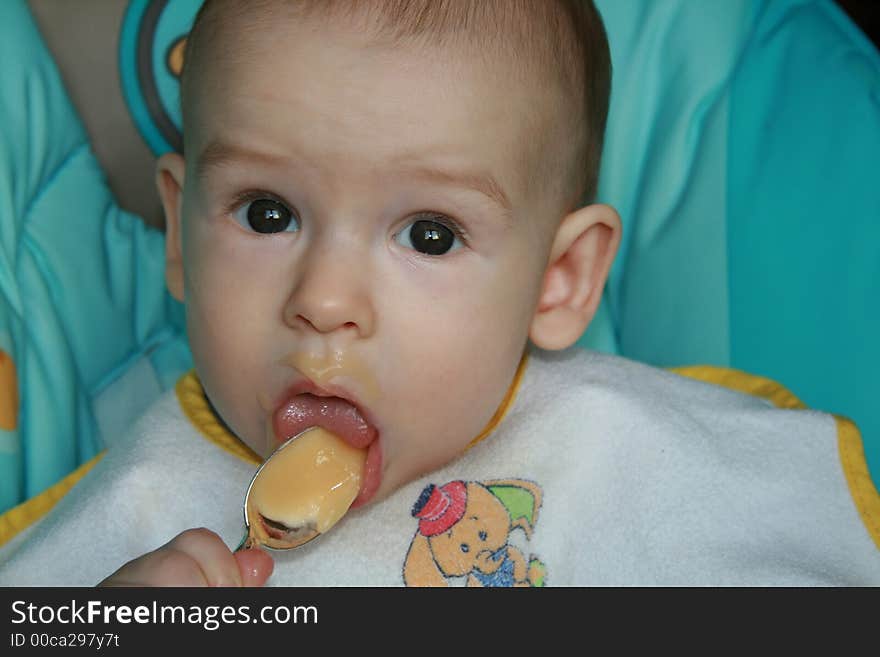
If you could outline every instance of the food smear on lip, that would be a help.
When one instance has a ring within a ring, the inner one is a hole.
[[[245,512],[249,535],[248,542],[276,549],[284,549],[297,546],[329,530],[344,516],[359,493],[367,450],[352,446],[333,433],[317,425],[293,440],[283,444],[264,464],[255,477],[248,491]]]
[[[374,403],[381,397],[378,384],[370,367],[359,357],[355,353],[338,351],[323,353],[301,351],[290,354],[282,360],[285,365],[292,367],[317,385],[322,386],[333,383],[340,383],[345,385],[346,381],[356,382],[362,401],[368,404]]]

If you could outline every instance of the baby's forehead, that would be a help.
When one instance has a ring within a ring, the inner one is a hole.
[[[433,48],[439,57],[460,49],[473,49],[475,56],[488,66],[515,63],[515,69],[539,72],[544,79],[551,77],[568,78],[567,82],[577,82],[579,65],[576,57],[572,57],[575,39],[564,17],[563,3],[552,0],[537,2],[515,2],[511,0],[356,0],[263,0],[245,3],[229,0],[207,0],[187,43],[187,60],[193,59],[206,66],[228,59],[248,56],[244,45],[255,40],[261,42],[265,31],[277,34],[279,25],[294,38],[298,29],[317,31],[329,38],[346,32],[360,36],[365,47],[410,47]],[[284,57],[284,39],[278,39],[275,63],[281,63]]]
[[[187,72],[189,83],[184,85],[185,135],[217,110],[213,101],[198,102],[195,87],[207,88],[194,78],[214,78],[207,87],[222,95],[243,93],[243,86],[258,93],[272,93],[273,78],[258,88],[251,84],[258,69],[276,76],[280,86],[285,69],[295,65],[296,48],[309,47],[322,56],[343,40],[347,48],[370,50],[371,55],[384,52],[395,58],[428,59],[436,64],[479,69],[484,80],[491,80],[496,93],[485,100],[499,115],[518,116],[520,140],[507,154],[521,172],[518,183],[524,194],[533,195],[532,185],[546,185],[546,177],[534,175],[537,168],[543,172],[550,167],[546,160],[565,161],[558,149],[567,149],[577,136],[578,105],[559,92],[563,85],[551,83],[546,75],[532,70],[547,53],[518,54],[502,39],[495,43],[477,37],[476,25],[455,32],[455,18],[439,17],[433,26],[418,26],[387,13],[340,9],[343,3],[266,3],[263,11],[243,12],[240,4],[221,1],[214,15],[209,15],[188,54],[196,58]],[[481,92],[479,79],[463,71],[456,81],[458,94],[467,95]],[[433,94],[431,75],[413,82],[411,93]],[[561,126],[572,127],[566,145],[556,140]],[[412,115],[401,119],[417,123],[423,117]],[[370,2],[356,5],[378,7],[380,3]],[[311,72],[301,67],[296,70],[309,77]],[[487,21],[488,12],[479,18]],[[513,23],[508,30],[517,31]],[[321,81],[333,85],[334,80]]]

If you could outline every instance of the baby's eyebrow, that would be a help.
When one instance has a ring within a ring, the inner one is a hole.
[[[451,171],[425,164],[406,166],[400,171],[406,175],[438,183],[466,188],[480,193],[487,197],[504,210],[506,218],[512,218],[512,206],[503,188],[490,173],[479,173]]]
[[[272,154],[253,151],[230,143],[219,141],[212,141],[205,147],[197,158],[195,171],[198,178],[204,177],[210,170],[227,166],[233,163],[248,163],[269,166],[278,166],[285,161],[285,157]]]
[[[463,171],[456,171],[421,162],[401,164],[398,173],[410,177],[446,185],[461,187],[475,191],[485,196],[501,208],[505,219],[511,220],[513,215],[512,205],[503,188],[492,174]],[[195,171],[198,178],[204,177],[211,169],[223,167],[233,163],[272,166],[283,165],[286,160],[284,156],[253,151],[231,143],[220,141],[212,141],[202,151],[198,157]]]

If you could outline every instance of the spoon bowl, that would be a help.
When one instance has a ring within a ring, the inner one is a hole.
[[[320,427],[310,427],[284,441],[257,469],[246,491],[243,508],[246,533],[236,551],[260,546],[276,550],[287,550],[299,547],[313,540],[331,528],[348,510],[358,493],[366,451],[352,447],[334,434]]]

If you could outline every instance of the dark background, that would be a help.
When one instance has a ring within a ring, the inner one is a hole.
[[[873,41],[874,45],[880,49],[880,0],[836,0],[837,4],[857,23],[869,38]]]

